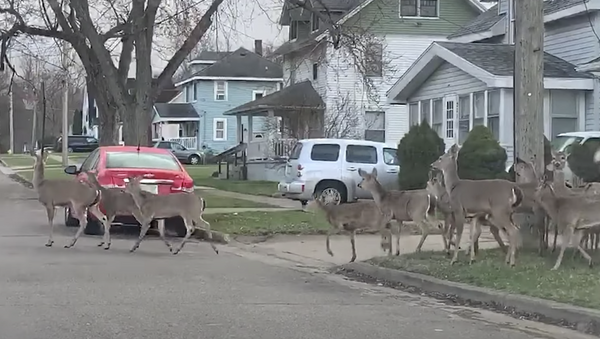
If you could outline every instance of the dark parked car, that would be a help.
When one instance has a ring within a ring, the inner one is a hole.
[[[202,153],[196,150],[188,149],[184,146],[179,143],[175,142],[167,141],[158,141],[153,147],[164,149],[168,149],[177,157],[180,162],[195,165],[200,163],[202,158]]]
[[[77,152],[90,152],[94,150],[100,146],[97,139],[93,137],[88,136],[76,135],[68,135],[68,153]],[[54,149],[55,152],[62,152],[62,137],[58,137],[55,142]]]

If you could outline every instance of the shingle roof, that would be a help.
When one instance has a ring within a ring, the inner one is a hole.
[[[514,57],[515,49],[514,45],[500,44],[473,43],[437,42],[435,43],[448,50],[469,62],[497,76],[512,76],[514,72]],[[548,53],[544,53],[544,77],[563,78],[592,78],[592,76],[586,73],[577,72],[574,65],[566,61]]]
[[[173,118],[198,118],[199,116],[194,106],[190,103],[156,103],[154,106],[159,116],[164,119]]]
[[[320,109],[325,108],[325,104],[321,97],[316,91],[309,80],[293,84],[278,91],[232,109],[224,113],[226,115],[233,115],[246,112],[273,109]]]
[[[201,51],[193,60],[213,61],[217,61],[225,57],[231,53],[230,51],[225,52],[207,51]]]
[[[476,33],[484,32],[488,30],[503,18],[505,17],[505,14],[498,14],[498,5],[491,7],[491,8],[460,28],[455,32],[448,36],[449,39],[465,35]],[[583,1],[587,2],[590,0],[546,0],[544,3],[544,15],[555,13],[583,3]]]
[[[229,77],[233,78],[237,77],[256,78],[271,78],[276,79],[283,78],[283,70],[281,66],[263,57],[244,48],[240,48],[237,50],[228,54],[228,55],[212,65],[203,69],[191,76],[193,77],[197,76],[216,77]]]

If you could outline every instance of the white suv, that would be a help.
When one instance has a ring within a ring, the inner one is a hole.
[[[377,167],[378,179],[382,185],[388,189],[399,189],[398,181],[399,163],[397,156],[397,146],[378,142],[360,140],[338,139],[305,139],[299,140],[291,152],[285,170],[285,179],[278,184],[278,190],[287,198],[300,201],[304,204],[315,196],[320,197],[324,202],[336,204],[362,199],[372,199],[371,193],[357,186],[361,179],[358,173],[359,168],[369,172]]]
[[[597,148],[600,146],[600,131],[581,131],[579,132],[570,132],[558,134],[555,138],[551,143],[554,150],[560,151],[564,153],[569,156],[571,152],[571,148],[573,144],[592,145],[592,147]],[[567,163],[566,167],[564,169],[565,181],[570,184],[572,184],[573,175]]]

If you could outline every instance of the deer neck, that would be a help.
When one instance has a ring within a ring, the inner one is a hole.
[[[457,165],[455,161],[454,163],[447,168],[443,170],[442,169],[443,174],[444,184],[446,192],[450,197],[452,191],[458,183],[459,183],[460,179],[457,172]]]
[[[144,203],[144,199],[145,200],[142,194],[141,190],[137,190],[134,192],[130,192],[131,195],[133,200],[137,207],[141,210],[142,207]]]
[[[387,192],[385,189],[379,182],[375,181],[375,185],[373,185],[371,192],[374,201],[377,205],[381,205],[384,201],[386,194],[387,196]]]
[[[32,183],[35,189],[36,189],[41,185],[44,180],[44,167],[43,162],[36,159],[34,166],[33,173]]]

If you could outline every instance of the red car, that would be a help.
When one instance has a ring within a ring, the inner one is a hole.
[[[115,187],[124,188],[126,178],[133,176],[143,176],[142,184],[144,189],[155,194],[164,195],[185,191],[191,193],[194,189],[193,180],[170,150],[150,147],[124,146],[102,146],[91,152],[80,166],[71,165],[65,168],[65,173],[75,175],[81,180],[86,181],[87,177],[85,172],[95,173],[100,184],[105,187]],[[102,223],[90,214],[88,218],[88,223],[84,234],[98,235],[103,233]],[[117,216],[112,225],[131,226],[140,226],[133,216]],[[65,224],[72,227],[79,226],[78,220],[73,218],[68,207],[65,210]],[[180,217],[165,220],[167,227],[174,225],[183,224]],[[175,227],[176,232],[185,234],[185,227]],[[101,203],[100,210],[105,213]]]

